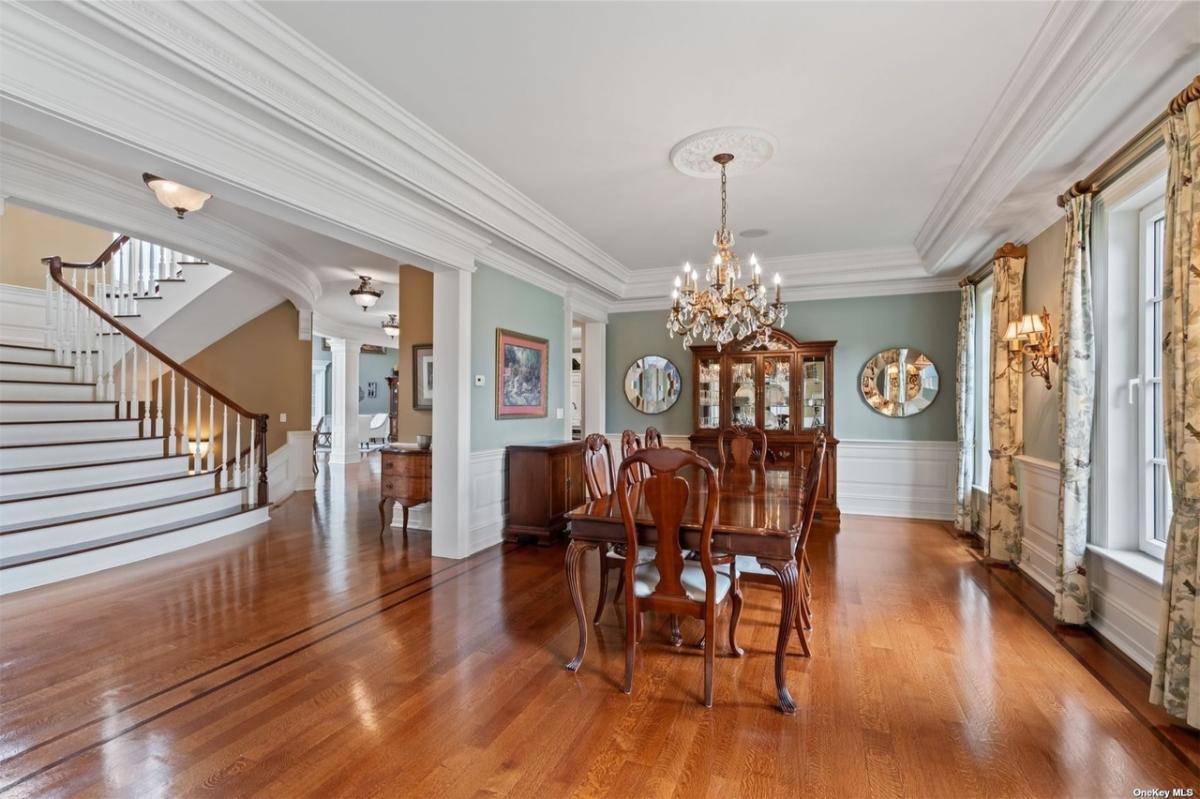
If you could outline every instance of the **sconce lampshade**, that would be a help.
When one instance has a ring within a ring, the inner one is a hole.
[[[353,300],[361,307],[364,312],[375,304],[382,295],[382,291],[373,288],[370,277],[366,276],[359,276],[359,285],[349,292]]]
[[[143,182],[152,190],[160,203],[176,212],[177,218],[182,219],[187,212],[200,210],[206,202],[212,195],[170,180],[164,179],[148,173],[143,173]]]

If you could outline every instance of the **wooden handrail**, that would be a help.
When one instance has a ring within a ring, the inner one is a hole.
[[[264,418],[268,415],[251,412],[232,400],[187,369],[104,310],[82,292],[65,280],[62,274],[62,268],[74,268],[91,269],[103,267],[119,247],[113,248],[122,239],[117,239],[105,252],[109,256],[89,264],[66,264],[57,256],[42,259],[43,263],[48,265],[52,277],[56,283],[110,325],[168,366],[188,379],[207,393],[240,415],[247,418]]]
[[[251,412],[216,389],[129,328],[65,279],[62,272],[63,268],[82,269],[99,269],[105,266],[131,238],[121,234],[91,263],[64,263],[59,256],[43,258],[42,263],[48,266],[50,276],[62,289],[114,329],[120,332],[130,341],[193,384],[236,414],[252,421],[252,447],[257,447],[262,455],[256,460],[259,471],[256,494],[258,506],[268,503],[267,468],[268,455],[266,438],[268,423],[268,414]],[[249,447],[221,468],[225,469],[251,451]]]

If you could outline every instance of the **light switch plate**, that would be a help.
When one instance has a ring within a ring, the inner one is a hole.
[[[279,413],[279,423],[287,423],[288,419],[287,413]]]
[[[474,375],[474,382],[476,386],[485,386],[485,380],[484,375],[480,374]]]
[[[564,419],[564,408],[556,408],[556,419]]]

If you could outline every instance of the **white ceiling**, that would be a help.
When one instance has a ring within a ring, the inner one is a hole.
[[[1046,17],[1050,3],[472,3],[270,2],[267,10],[630,268],[660,267],[703,258],[718,216],[716,185],[676,173],[667,160],[671,145],[690,133],[720,125],[760,126],[779,138],[779,150],[766,167],[730,181],[731,228],[765,228],[769,235],[742,244],[768,257],[911,245]]]

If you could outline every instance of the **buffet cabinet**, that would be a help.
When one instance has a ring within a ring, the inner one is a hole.
[[[717,441],[720,430],[737,425],[758,427],[767,434],[767,464],[806,467],[817,431],[826,432],[828,446],[817,509],[817,523],[836,527],[840,522],[836,488],[837,441],[833,425],[833,360],[836,341],[801,342],[781,331],[774,331],[766,347],[732,345],[718,352],[715,346],[693,346],[693,374],[694,430],[690,437],[691,448],[716,463],[719,459]]]
[[[583,441],[555,441],[507,446],[507,462],[508,519],[503,535],[509,541],[532,540],[541,544],[549,544],[563,535],[568,525],[567,512],[583,504],[585,500],[585,485],[583,473]]]

